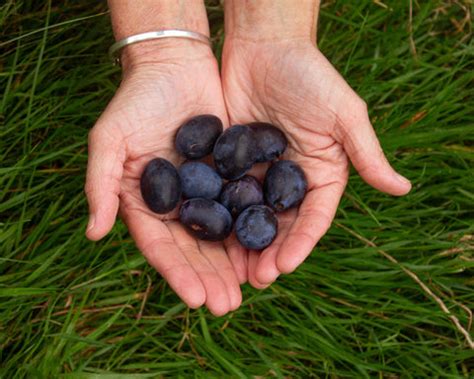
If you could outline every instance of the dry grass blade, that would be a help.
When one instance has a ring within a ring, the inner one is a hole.
[[[340,228],[346,231],[369,246],[377,249],[377,252],[391,262],[395,264],[404,272],[409,276],[420,286],[427,296],[436,302],[444,313],[446,313],[449,318],[453,323],[458,331],[463,335],[470,349],[474,349],[474,343],[468,331],[461,324],[458,318],[450,312],[448,308],[441,298],[434,293],[414,272],[405,267],[387,252],[378,248],[376,244],[360,235],[354,231],[341,224],[336,221],[335,225]],[[470,311],[469,314],[473,314]]]

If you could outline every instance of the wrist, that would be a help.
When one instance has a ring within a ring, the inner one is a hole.
[[[188,30],[209,36],[209,26],[203,0],[143,0],[137,1],[109,0],[108,2],[111,13],[111,18],[114,34],[117,41],[130,36],[152,31],[174,29]],[[190,39],[184,38],[170,37],[168,38],[149,40],[127,45],[119,52],[123,69],[127,70],[131,67],[150,63],[169,62],[175,62],[180,60],[205,58],[212,54],[211,49],[204,43]]]
[[[225,30],[227,39],[242,40],[250,42],[272,42],[284,40],[306,40],[316,44],[316,33],[317,21],[319,10],[319,0],[303,0],[299,1],[289,0],[226,0],[225,5]]]
[[[171,37],[166,38],[144,41],[128,45],[123,48],[120,53],[120,60],[123,72],[125,72],[135,67],[162,63],[183,64],[190,61],[197,61],[215,58],[209,45],[198,41],[186,38]]]

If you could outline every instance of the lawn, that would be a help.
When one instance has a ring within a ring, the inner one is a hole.
[[[87,220],[87,205],[83,191],[87,154],[87,134],[120,82],[120,69],[111,65],[105,53],[113,39],[105,3],[92,1],[3,1],[0,13],[0,378],[117,378],[180,377],[217,378],[231,377],[412,378],[466,378],[474,376],[474,335],[470,333],[474,303],[474,43],[472,37],[472,0],[431,1],[347,0],[327,1],[323,4],[319,27],[319,47],[368,103],[373,123],[392,164],[413,182],[413,191],[403,199],[381,194],[362,182],[353,171],[333,225],[308,260],[294,273],[283,277],[263,292],[243,285],[244,302],[239,310],[217,319],[204,309],[188,310],[136,249],[121,221],[103,241],[92,243],[83,236]],[[208,6],[216,53],[220,53],[223,40],[223,11],[216,1]]]

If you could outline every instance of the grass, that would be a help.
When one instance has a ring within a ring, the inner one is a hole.
[[[93,1],[42,2],[6,0],[0,7],[0,236],[0,378],[85,378],[212,377],[429,378],[466,378],[474,376],[474,352],[449,317],[455,316],[467,331],[470,327],[473,304],[474,196],[474,46],[472,38],[472,1],[413,1],[413,15],[410,21],[410,1],[325,1],[322,9],[319,30],[320,47],[368,103],[372,119],[391,162],[415,184],[412,192],[404,198],[394,198],[374,191],[353,174],[333,226],[303,266],[262,292],[244,285],[244,303],[238,311],[221,318],[214,318],[205,310],[187,310],[157,273],[145,263],[120,221],[103,241],[92,244],[83,237],[88,212],[83,192],[87,134],[119,83],[120,71],[110,65],[105,53],[112,39],[106,7]],[[222,8],[217,5],[208,5],[218,54],[222,44]],[[445,303],[449,316],[405,271],[409,269]],[[392,263],[384,253],[400,262]]]

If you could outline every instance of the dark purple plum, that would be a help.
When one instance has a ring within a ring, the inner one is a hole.
[[[181,197],[181,182],[177,171],[173,164],[162,158],[155,158],[147,164],[141,176],[140,182],[141,194],[147,206],[155,213],[164,214],[173,210],[178,203]]]
[[[183,196],[188,199],[191,198],[197,198],[216,199],[220,194],[222,187],[222,179],[213,168],[206,164],[201,162],[192,162],[187,162],[181,165],[178,171],[180,176]]]
[[[257,179],[252,176],[247,175],[238,180],[228,182],[224,187],[220,196],[220,203],[226,207],[231,213],[233,217],[237,217],[243,210],[252,205],[260,205],[264,203],[262,187],[261,186]]]
[[[264,181],[264,195],[267,204],[277,212],[286,210],[290,208],[298,206],[302,201],[305,195],[307,188],[307,181],[304,172],[298,164],[289,160],[282,160],[274,163],[272,165],[267,172]]]
[[[179,216],[180,221],[190,233],[194,237],[202,240],[215,241],[222,241],[231,233],[232,227],[232,217],[226,208],[222,205],[213,200],[201,198],[196,198],[185,201],[181,206]]]
[[[248,124],[254,133],[258,148],[258,152],[256,160],[258,162],[265,162],[272,161],[281,156],[285,150],[288,144],[287,139],[281,130],[269,123],[256,122]]]
[[[215,165],[218,172],[223,178],[230,180],[235,180],[240,178],[245,175],[248,170],[252,167],[256,160],[258,150],[255,138],[250,128],[244,125],[235,125],[225,130],[217,140],[214,146],[213,153]]]
[[[199,159],[211,153],[217,139],[223,130],[223,125],[220,119],[213,115],[206,114],[193,117],[181,125],[176,135],[175,144],[177,151],[183,156],[190,160]]]
[[[264,205],[255,205],[249,207],[242,212],[236,220],[235,229],[237,238],[242,246],[252,250],[262,250],[271,244],[275,238],[278,230],[278,221],[272,209]]]

